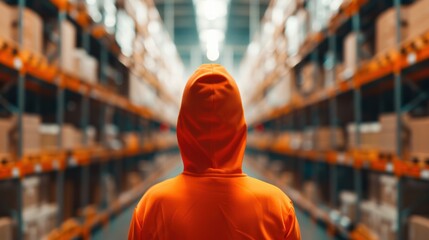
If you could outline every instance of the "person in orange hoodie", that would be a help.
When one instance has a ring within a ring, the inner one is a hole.
[[[206,64],[198,68],[188,81],[184,91],[177,126],[177,138],[184,166],[184,170],[182,174],[151,187],[144,195],[136,207],[130,226],[128,239],[133,240],[142,239],[183,240],[270,239],[275,240],[279,239],[296,240],[301,239],[299,226],[291,200],[277,187],[250,177],[242,172],[242,163],[246,145],[247,127],[244,117],[242,104],[238,88],[233,79],[221,65],[213,64]]]

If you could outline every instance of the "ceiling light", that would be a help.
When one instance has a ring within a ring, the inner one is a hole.
[[[216,50],[212,50],[208,49],[207,52],[207,58],[211,61],[215,61],[219,59],[220,54],[218,49]]]
[[[197,15],[201,16],[208,19],[209,20],[215,20],[219,18],[225,17],[227,14],[227,2],[218,0],[217,1],[209,0],[204,0],[197,3]]]

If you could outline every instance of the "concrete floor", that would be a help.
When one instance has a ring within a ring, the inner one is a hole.
[[[111,221],[108,228],[102,229],[94,233],[92,239],[97,240],[109,240],[126,239],[128,231],[129,222],[132,216],[134,208],[137,202]],[[296,209],[296,214],[301,228],[302,240],[334,240],[335,238],[328,236],[325,229],[317,224],[313,221],[299,209]],[[159,181],[162,181],[180,174],[183,168],[182,165],[179,165],[166,175],[159,179]],[[250,176],[264,180],[258,173],[253,171],[249,168],[244,165],[244,172]]]

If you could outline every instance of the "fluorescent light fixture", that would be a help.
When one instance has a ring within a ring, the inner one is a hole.
[[[218,60],[219,56],[220,56],[219,47],[219,40],[215,38],[211,39],[209,39],[207,43],[206,49],[207,53],[207,57],[210,61],[214,61]]]
[[[218,0],[204,0],[200,1],[195,1],[198,2],[196,7],[197,9],[197,15],[198,15],[209,20],[215,20],[221,18],[226,17],[227,13],[227,3],[226,1]]]
[[[230,0],[193,0],[196,11],[197,20],[197,26],[199,34],[199,37],[202,49],[206,52],[207,58],[211,61],[215,61],[219,59],[220,53],[225,37],[226,26],[227,24],[228,7]]]

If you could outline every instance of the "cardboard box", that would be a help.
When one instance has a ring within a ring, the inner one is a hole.
[[[421,1],[416,1],[408,7],[408,13],[407,17],[408,25],[408,39],[412,39],[417,37],[429,31],[429,21],[427,21],[427,20],[429,16],[429,1],[425,0],[419,0]]]
[[[23,37],[22,48],[38,54],[43,54],[43,22],[40,16],[31,10],[26,7],[23,12]],[[18,7],[13,8],[14,13],[13,14],[14,18],[13,29],[13,39],[17,42],[19,41],[18,21]]]
[[[427,116],[426,118],[422,118],[412,119],[409,121],[410,135],[410,149],[412,153],[412,155],[417,154],[425,155],[429,156],[429,148],[427,142],[427,131],[429,128],[429,119]]]
[[[322,127],[317,129],[315,138],[317,149],[322,151],[339,149],[344,147],[344,137],[342,132],[340,128],[330,129],[332,128],[326,127]],[[331,139],[332,141],[332,134],[334,134],[336,143],[333,146]]]
[[[0,119],[0,153],[5,154],[3,153],[8,153],[10,152],[10,148],[9,144],[12,125],[12,120],[13,119],[9,118],[2,119],[4,118]]]
[[[409,232],[408,239],[417,240],[425,240],[428,238],[429,234],[429,219],[424,217],[415,215],[416,216],[411,216],[409,219]]]
[[[96,84],[98,80],[98,63],[96,59],[88,55],[85,50],[81,49],[76,49],[74,50],[73,59],[74,59],[76,68],[80,70],[78,72],[81,79],[93,84]]]
[[[343,76],[346,80],[347,79],[353,75],[357,69],[358,65],[357,58],[357,43],[358,39],[357,38],[357,34],[353,32],[353,33],[348,34],[344,41],[344,72]]]
[[[395,154],[397,146],[397,118],[396,114],[384,114],[380,116],[379,121],[381,126],[379,144],[379,149],[382,153],[386,153]],[[402,128],[400,133],[401,135],[402,146],[407,149],[409,144],[405,126],[407,126],[409,122],[409,115],[402,115]]]
[[[39,207],[40,201],[40,177],[36,176],[31,176],[33,177],[28,177],[23,179],[22,183],[23,185],[23,207],[24,209],[29,208],[35,208]]]
[[[68,21],[63,21],[62,24],[62,32],[61,41],[62,53],[60,63],[59,65],[61,66],[62,70],[66,72],[66,73],[75,74],[78,70],[76,65],[76,61],[74,61],[73,57],[76,46],[76,30],[72,23]]]
[[[400,29],[397,29],[396,16],[396,8],[391,8],[382,13],[376,20],[376,53],[378,54],[383,53],[387,51],[392,50],[398,47],[396,36],[398,30],[401,31],[401,41],[405,40],[408,35],[407,19],[408,13],[408,8],[402,6],[401,11],[401,17],[402,25]]]
[[[14,40],[12,38],[13,34],[12,27],[14,19],[14,13],[11,7],[7,4],[3,2],[0,2],[0,14],[1,18],[0,25],[0,38],[3,40],[10,41]]]
[[[31,154],[38,153],[42,147],[40,147],[41,141],[39,131],[41,120],[40,116],[36,115],[24,114],[22,118],[22,124],[23,128],[22,139],[23,154]],[[19,142],[18,136],[17,117],[13,117],[12,120],[13,124],[12,125],[10,143],[10,150],[13,154],[17,152],[18,144],[18,140]]]
[[[2,240],[13,240],[13,221],[11,218],[5,217],[1,217],[0,220],[0,235]]]

